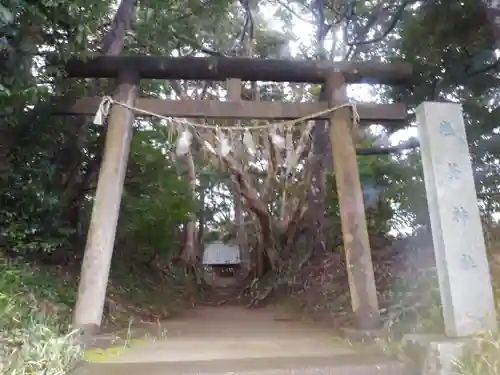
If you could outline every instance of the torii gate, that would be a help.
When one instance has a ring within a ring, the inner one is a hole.
[[[355,83],[404,84],[412,73],[410,64],[401,63],[384,64],[379,62],[337,63],[318,61],[293,61],[214,57],[206,58],[187,57],[175,58],[148,56],[107,57],[100,56],[84,61],[73,59],[66,64],[65,69],[68,77],[93,78],[117,78],[117,87],[114,99],[125,104],[163,116],[193,118],[268,119],[292,119],[310,115],[347,102],[346,84]],[[114,105],[110,115],[104,152],[88,234],[74,319],[74,325],[92,334],[101,324],[106,291],[134,119],[134,112],[122,106]],[[330,114],[319,117],[330,121],[330,139],[332,147],[352,305],[358,328],[373,329],[380,327],[380,317],[355,147],[351,134],[352,114],[348,108],[342,108]],[[137,98],[137,87],[141,78],[168,79],[215,80],[239,79],[253,81],[320,83],[325,85],[325,102],[309,103],[295,103],[236,101],[163,100],[150,98]],[[457,335],[491,325],[491,318],[485,323],[469,325],[467,329],[454,329],[462,318],[464,307],[447,297],[457,291],[457,282],[450,283],[450,278],[456,271],[448,263],[438,264],[447,327]],[[362,123],[375,123],[402,122],[407,116],[406,106],[402,103],[392,104],[358,104],[357,108]],[[53,114],[95,115],[102,98],[83,98],[75,100],[53,98]],[[433,142],[424,144],[424,165],[429,199],[436,196],[439,189],[435,182],[432,171],[438,164],[438,146]],[[482,247],[477,247],[475,261],[482,269],[481,287],[485,291],[480,316],[491,315],[492,306],[491,289],[485,284],[490,278],[484,274],[484,242]],[[444,230],[438,223],[441,211],[437,210],[433,220],[433,232],[435,240],[441,238]],[[437,250],[440,254],[455,251],[441,241]],[[428,129],[432,121],[420,114],[421,129]],[[424,104],[420,112],[428,114],[429,105]],[[469,289],[478,285],[471,283],[459,287]],[[471,210],[474,220],[479,219],[479,213]],[[456,115],[458,109],[454,108],[449,115]],[[466,185],[470,197],[470,180]]]

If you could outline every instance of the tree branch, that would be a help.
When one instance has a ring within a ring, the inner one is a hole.
[[[356,150],[357,155],[381,155],[401,152],[407,150],[413,149],[419,147],[419,141],[414,138],[394,146],[383,148],[379,147],[365,148]]]
[[[276,4],[281,6],[284,8],[294,16],[301,21],[304,22],[308,23],[312,25],[315,25],[315,21],[311,20],[309,20],[303,17],[294,10],[286,3],[283,1],[279,0],[275,0],[275,2]]]
[[[380,19],[382,14],[386,9],[382,0],[380,2],[373,11],[371,16],[363,28],[357,36],[354,41],[346,43],[349,49],[346,55],[346,59],[352,59],[355,54],[354,52],[359,46],[371,44],[380,42],[390,34],[395,28],[397,24],[401,19],[404,11],[408,5],[415,3],[415,0],[404,0],[402,4],[398,6],[397,10],[390,19],[382,33],[375,37],[370,39],[364,39],[374,24]]]
[[[194,48],[199,50],[200,52],[205,53],[211,56],[224,57],[224,54],[218,51],[213,50],[209,48],[207,48],[203,46],[198,42],[192,39],[180,34],[174,33],[174,38],[187,44],[188,44]]]

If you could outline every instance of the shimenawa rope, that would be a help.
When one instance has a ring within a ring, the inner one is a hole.
[[[241,131],[262,129],[279,128],[288,128],[296,126],[299,124],[333,112],[342,108],[351,107],[353,114],[353,126],[359,122],[359,116],[355,103],[345,103],[343,104],[320,111],[307,116],[288,121],[271,124],[247,126],[242,127],[213,125],[194,123],[183,119],[177,118],[175,121],[184,125],[194,128],[210,129],[215,130]],[[115,104],[121,106],[137,113],[169,121],[173,120],[172,118],[141,109],[116,100],[108,96],[104,96],[101,101],[93,122],[97,125],[102,125],[109,114],[112,104]]]

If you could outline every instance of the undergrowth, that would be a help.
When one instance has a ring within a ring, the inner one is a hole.
[[[77,276],[69,273],[62,267],[42,267],[22,264],[0,255],[0,375],[63,375],[75,364],[85,357],[79,346],[73,345],[78,332],[71,328],[71,316],[77,293]],[[186,306],[187,296],[182,294],[186,280],[182,273],[172,271],[168,276],[159,267],[145,269],[136,265],[132,267],[114,262],[108,287],[104,315],[103,330],[115,332],[124,328],[130,329],[144,322],[158,322],[181,312]]]
[[[69,306],[73,303],[75,292],[74,286],[67,282],[61,282],[60,278],[42,270],[18,264],[0,256],[0,373],[7,375],[62,375],[82,358],[82,350],[73,344],[76,332],[70,330],[69,325],[71,312]]]
[[[415,358],[410,358],[402,339],[404,335],[409,333],[426,334],[441,334],[444,329],[437,271],[432,262],[427,262],[429,253],[424,250],[421,255],[417,254],[419,248],[405,249],[407,255],[412,254],[406,259],[399,260],[392,256],[376,259],[377,254],[373,254],[381,311],[384,321],[384,337],[376,340],[379,347],[384,353],[402,360],[414,362]],[[309,314],[323,311],[327,311],[338,319],[341,311],[345,314],[351,310],[349,291],[346,287],[345,265],[337,257],[334,262],[324,261],[317,267],[307,271],[300,283],[302,289],[294,292],[287,306]],[[453,375],[500,375],[500,333],[489,332],[473,338],[464,348],[462,356],[453,362]],[[500,312],[500,256],[495,256],[500,250],[500,241],[494,243],[488,242],[487,246],[491,264],[493,288],[499,316]],[[350,321],[343,317],[339,325],[344,325]]]
[[[401,302],[392,308],[403,313],[390,320],[389,329],[398,331],[403,327],[408,332],[438,333],[443,332],[441,309],[436,269],[429,274],[422,271],[420,280],[410,288],[400,288],[406,291],[395,299]],[[475,336],[467,340],[462,350],[462,355],[454,360],[452,364],[453,375],[500,375],[500,332],[489,331]],[[486,241],[489,258],[494,297],[497,303],[497,313],[500,317],[500,266],[498,259],[500,241]],[[404,360],[411,360],[408,356],[401,341],[390,338],[378,342],[383,351]],[[411,330],[408,325],[403,324],[406,311],[410,312],[411,319],[414,323]],[[415,296],[420,297],[415,300]]]
[[[500,334],[497,332],[489,332],[478,336],[477,336],[468,343],[464,348],[462,357],[458,359],[454,365],[457,374],[462,375],[481,375],[485,374],[490,375],[500,375]]]
[[[457,359],[454,365],[455,371],[458,375],[500,375],[500,332],[496,332],[490,331],[474,337],[464,348],[461,358]],[[498,228],[488,231],[485,235],[487,251],[489,258],[494,297],[497,304],[497,315],[500,316],[500,265],[498,258],[500,251],[500,239]]]

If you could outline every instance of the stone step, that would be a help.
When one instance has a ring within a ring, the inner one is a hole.
[[[230,288],[219,288],[221,289],[216,289],[213,291],[213,295],[226,296],[237,296],[240,294],[238,290]]]
[[[216,305],[220,303],[238,303],[240,294],[240,290],[232,287],[226,288],[215,288],[211,290],[207,293],[203,299],[205,303]]]
[[[140,375],[144,374],[153,375],[415,375],[415,371],[410,366],[400,362],[379,356],[344,355],[332,357],[301,357],[257,358],[213,360],[208,360],[177,362],[160,362],[138,363],[123,363],[89,364],[81,366],[74,371],[71,375]]]

